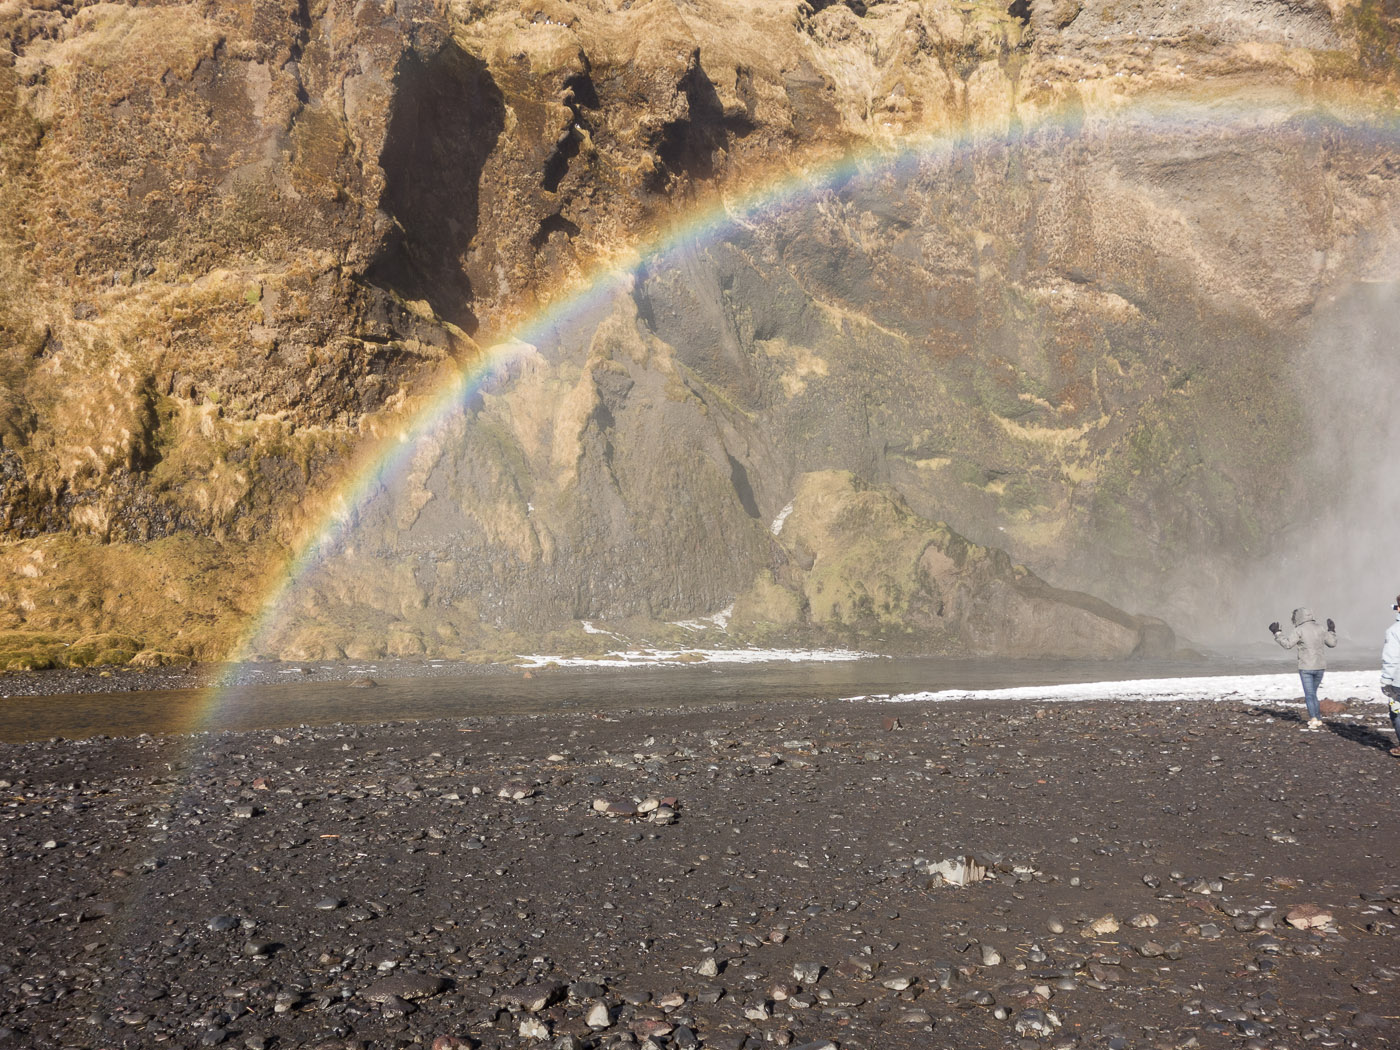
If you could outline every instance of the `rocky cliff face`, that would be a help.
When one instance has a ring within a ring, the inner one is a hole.
[[[1295,375],[1319,309],[1356,284],[1400,278],[1400,160],[1394,139],[1397,21],[1382,0],[1326,4],[822,3],[307,0],[116,4],[0,3],[0,512],[0,646],[20,662],[83,650],[221,655],[253,618],[294,550],[381,441],[396,435],[448,376],[639,248],[674,243],[557,330],[536,335],[527,362],[453,416],[293,595],[265,649],[286,655],[487,651],[583,641],[582,619],[662,638],[703,617],[730,641],[804,638],[950,650],[1126,654],[1152,638],[1141,621],[1029,575],[1182,621],[1208,591],[1246,572],[1314,480],[1300,467],[1313,440]],[[735,215],[686,237],[670,233],[724,199]],[[755,212],[736,204],[786,179],[792,188]]]

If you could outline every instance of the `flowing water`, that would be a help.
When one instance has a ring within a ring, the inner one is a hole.
[[[608,711],[730,704],[759,710],[771,703],[948,689],[986,689],[1071,683],[1232,674],[1275,674],[1289,669],[1288,661],[1251,657],[1120,663],[1069,661],[967,660],[874,658],[838,663],[767,663],[713,667],[700,665],[606,669],[541,670],[530,677],[510,673],[384,678],[373,688],[359,688],[348,681],[297,680],[285,683],[244,685],[221,690],[191,689],[7,698],[0,701],[0,740],[14,742],[61,737],[71,739],[212,730],[268,729],[294,725],[357,724],[404,720],[546,713],[554,711]]]

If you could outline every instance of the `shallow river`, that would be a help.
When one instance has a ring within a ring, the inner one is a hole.
[[[1282,672],[1289,669],[1286,662],[1253,658],[1114,663],[1071,661],[876,659],[831,663],[777,663],[713,666],[695,665],[617,669],[549,669],[527,678],[517,672],[381,679],[375,688],[356,687],[348,682],[307,679],[236,687],[220,691],[193,689],[9,698],[0,700],[0,740],[12,742],[40,739],[278,727],[580,710],[605,711],[734,703],[759,709],[767,703],[947,689],[985,689],[1131,679]],[[376,678],[388,670],[365,669]]]

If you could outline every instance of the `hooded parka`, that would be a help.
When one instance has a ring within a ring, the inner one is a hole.
[[[1292,616],[1293,630],[1274,633],[1274,639],[1284,648],[1297,650],[1298,670],[1323,670],[1327,667],[1324,647],[1335,647],[1337,643],[1335,632],[1318,625],[1309,609],[1301,607],[1294,610]]]

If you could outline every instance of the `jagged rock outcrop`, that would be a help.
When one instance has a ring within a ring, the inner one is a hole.
[[[645,502],[657,516],[648,531],[641,516],[628,516],[626,482],[611,507],[610,529],[588,546],[541,530],[538,503],[508,522],[482,512],[499,506],[429,502],[440,529],[424,540],[425,523],[387,529],[397,566],[382,548],[367,557],[361,548],[374,532],[367,524],[356,531],[356,547],[303,581],[294,612],[260,641],[274,652],[304,659],[417,655],[444,642],[476,651],[503,652],[559,631],[559,625],[581,620],[610,644],[643,632],[651,642],[718,646],[737,637],[755,643],[853,644],[890,651],[1099,659],[1174,655],[1175,633],[1159,619],[1133,616],[1087,594],[1053,588],[998,549],[973,545],[943,524],[922,519],[892,493],[867,486],[846,470],[801,475],[793,501],[760,534],[738,522],[719,522],[703,533],[685,524],[686,498]],[[728,529],[731,543],[725,552],[679,549],[716,529]],[[728,607],[708,618],[666,621],[683,610],[709,608],[728,599]],[[557,581],[585,574],[595,565],[598,577],[570,592]],[[721,493],[703,493],[693,510],[729,503]],[[597,507],[569,508],[583,523],[597,516]],[[669,560],[656,558],[648,547],[670,540]],[[534,490],[535,501],[545,499],[546,482]],[[718,473],[699,470],[696,474],[719,483]],[[489,550],[489,563],[467,563]],[[708,594],[684,590],[709,585]],[[485,430],[478,417],[469,430]]]
[[[456,424],[459,444],[425,447],[395,513],[361,508],[362,529],[327,565],[399,563],[369,579],[320,574],[290,601],[318,651],[454,651],[577,637],[578,618],[650,623],[795,602],[802,628],[877,642],[926,630],[914,610],[859,622],[825,615],[802,579],[784,577],[769,524],[810,478],[841,470],[911,514],[999,548],[1057,582],[1127,605],[1184,614],[1204,588],[1243,572],[1316,478],[1292,464],[1310,447],[1310,421],[1291,384],[1315,319],[1352,284],[1400,279],[1400,163],[1394,143],[1397,26],[1383,2],[1177,4],[1170,12],[1064,1],[1003,4],[534,0],[196,0],[158,5],[45,1],[0,10],[0,442],[0,630],[69,638],[120,630],[157,649],[218,656],[234,641],[377,442],[397,433],[448,375],[613,263],[783,176],[808,188],[646,262],[624,297],[580,321]],[[1010,569],[997,575],[1002,613],[967,614],[929,645],[992,650],[1024,637],[1025,602],[1059,600]],[[864,156],[859,177],[802,178],[848,156]],[[901,149],[940,134],[955,145],[901,158]],[[777,622],[754,617],[745,629],[773,638]]]

